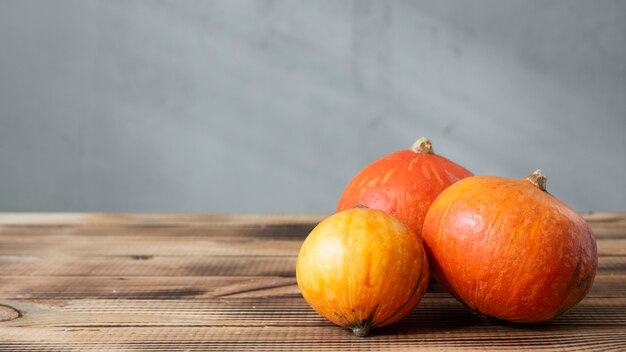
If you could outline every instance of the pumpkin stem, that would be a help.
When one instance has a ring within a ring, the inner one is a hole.
[[[540,171],[542,170],[536,170],[536,171],[530,174],[526,179],[527,180],[540,189],[545,192],[547,192],[546,183],[547,185],[547,177]]]
[[[353,333],[357,336],[360,337],[364,337],[369,335],[371,328],[372,327],[368,325],[370,324],[367,324],[363,326],[357,326],[352,328]]]
[[[410,150],[411,150],[416,153],[421,154],[434,154],[434,153],[431,140],[428,139],[424,137],[423,137],[419,139],[411,146]]]
[[[370,330],[376,325],[373,323],[374,315],[379,307],[378,303],[367,318],[363,320],[359,319],[354,323],[348,326],[353,332],[356,336],[360,337],[364,337],[370,334]]]

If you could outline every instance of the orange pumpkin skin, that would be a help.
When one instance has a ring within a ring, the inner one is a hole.
[[[321,222],[309,235],[303,244],[297,260],[296,273],[298,285],[305,299],[313,309],[332,322],[340,326],[351,329],[359,336],[365,336],[371,328],[384,326],[394,323],[409,313],[420,300],[427,288],[429,271],[427,258],[420,240],[405,224],[387,213],[378,210],[365,208],[355,208],[332,215]]]
[[[390,213],[407,224],[412,231],[421,236],[424,218],[432,202],[443,190],[458,180],[473,175],[471,172],[447,159],[432,152],[430,141],[425,139],[421,139],[409,150],[402,150],[383,157],[375,161],[363,169],[349,182],[338,203],[337,211],[353,208],[358,205],[362,205]]]
[[[423,235],[424,244],[430,259],[432,273],[442,286],[471,309],[485,315],[513,322],[539,322],[548,320],[563,313],[576,305],[591,289],[598,263],[595,238],[589,226],[579,214],[530,181],[534,174],[527,179],[519,180],[488,176],[476,176],[459,181],[441,193],[432,205],[425,219]]]

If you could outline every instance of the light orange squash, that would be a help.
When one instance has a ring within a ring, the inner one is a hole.
[[[427,288],[429,272],[428,261],[419,238],[402,222],[385,212],[367,208],[354,208],[337,213],[325,219],[311,232],[302,245],[297,261],[296,275],[299,288],[306,301],[320,314],[337,325],[351,329],[358,336],[366,336],[372,328],[384,326],[394,323],[409,313],[420,300]]]

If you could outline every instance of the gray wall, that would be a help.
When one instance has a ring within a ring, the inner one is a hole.
[[[267,212],[330,212],[350,176],[377,157],[409,146],[420,135],[434,139],[436,151],[478,173],[522,177],[539,167],[548,175],[550,192],[581,211],[626,211],[626,1],[333,1],[0,1],[0,211]]]

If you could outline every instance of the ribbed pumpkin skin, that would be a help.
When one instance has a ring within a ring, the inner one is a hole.
[[[458,180],[473,175],[468,170],[439,155],[426,153],[417,153],[411,150],[402,150],[380,158],[360,171],[349,183],[343,193],[338,203],[337,211],[349,209],[360,204],[372,208],[381,210],[390,213],[407,224],[411,230],[421,237],[423,221],[432,202],[443,190]]]
[[[426,217],[423,230],[423,241],[428,254],[433,275],[446,289],[470,308],[482,314],[513,322],[541,322],[562,314],[577,304],[590,291],[598,264],[596,243],[590,227],[578,213],[529,181],[487,176],[475,176],[459,181],[441,193],[433,203]]]
[[[355,208],[338,213],[325,219],[312,231],[303,244],[297,260],[296,274],[298,285],[306,301],[320,314],[339,326],[353,329],[357,333],[367,332],[371,328],[392,324],[409,313],[420,300],[427,288],[429,271],[427,258],[420,240],[401,221],[382,211],[364,208]]]

